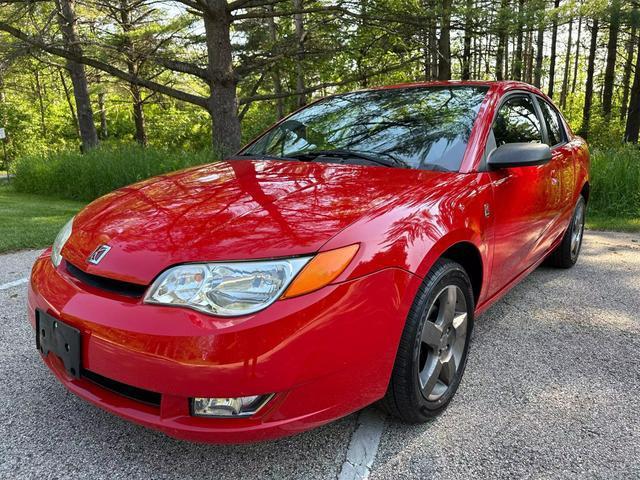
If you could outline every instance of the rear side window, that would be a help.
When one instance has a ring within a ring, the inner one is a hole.
[[[497,146],[499,146],[509,143],[542,143],[542,134],[541,125],[531,98],[527,95],[516,95],[508,98],[505,103],[501,106],[494,123],[493,130]]]
[[[540,98],[538,98],[538,102],[540,105],[548,134],[548,144],[552,147],[564,142],[565,138],[558,114],[547,102]]]

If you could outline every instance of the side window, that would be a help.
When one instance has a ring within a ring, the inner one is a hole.
[[[552,147],[564,142],[565,138],[558,114],[545,100],[538,98],[538,102],[540,105],[548,134],[549,139],[548,144]]]
[[[542,134],[541,125],[531,98],[527,95],[516,95],[508,98],[506,102],[501,106],[493,126],[496,143],[498,147],[504,144],[521,142],[532,143],[542,143]]]

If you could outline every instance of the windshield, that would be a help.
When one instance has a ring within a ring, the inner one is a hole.
[[[443,87],[410,87],[357,92],[333,96],[322,100],[294,114],[259,138],[256,142],[243,151],[243,155],[298,158],[311,161],[321,156],[324,161],[343,161],[352,153],[355,160],[369,159],[383,165],[407,167],[417,169],[431,169],[457,171],[460,167],[475,118],[488,88],[472,86],[447,86]]]

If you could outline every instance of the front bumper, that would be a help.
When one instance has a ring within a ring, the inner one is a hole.
[[[83,283],[68,273],[64,266],[54,269],[47,252],[35,262],[29,289],[29,319],[35,327],[35,310],[39,309],[80,330],[82,337],[81,367],[92,373],[120,383],[160,394],[159,406],[150,405],[113,392],[83,376],[73,379],[53,354],[43,357],[46,364],[70,391],[104,409],[131,421],[162,431],[171,436],[196,441],[231,443],[263,440],[301,432],[353,412],[381,398],[386,390],[405,318],[420,281],[414,275],[399,269],[388,269],[350,281],[326,287],[308,295],[277,302],[262,312],[240,318],[216,318],[189,309],[142,304],[141,300],[111,293]],[[195,397],[235,397],[275,393],[265,407],[251,417],[230,419],[192,417],[189,410],[189,399]]]

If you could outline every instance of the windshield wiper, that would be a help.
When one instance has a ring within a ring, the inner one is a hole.
[[[390,167],[409,168],[405,162],[385,153],[390,159],[378,158],[369,154],[358,151],[343,149],[333,149],[329,150],[319,150],[303,151],[287,155],[290,157],[303,160],[310,159],[316,159],[319,157],[354,158],[368,161],[380,165]]]
[[[287,160],[290,161],[298,159],[293,157],[287,156],[280,156],[260,154],[246,153],[232,155],[224,160],[232,160],[235,158],[252,158],[258,160]]]
[[[422,163],[419,168],[424,170],[428,170],[440,172],[451,172],[451,170],[438,164],[432,163]]]

